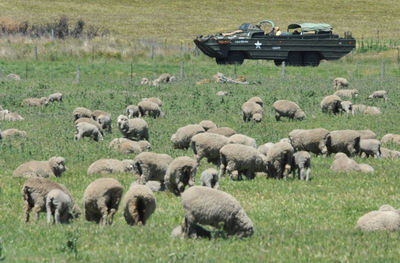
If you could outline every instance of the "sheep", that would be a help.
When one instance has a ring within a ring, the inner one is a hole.
[[[228,92],[226,91],[218,91],[217,93],[216,91],[216,96],[224,97],[224,96],[228,95]]]
[[[149,85],[150,83],[149,79],[145,78],[142,78],[141,81],[141,85]]]
[[[291,120],[295,119],[298,120],[302,120],[307,117],[306,116],[306,115],[302,109],[295,103],[291,101],[287,100],[278,100],[273,103],[273,107],[275,111],[275,117],[277,121],[279,121],[281,117],[287,117]]]
[[[63,94],[59,92],[51,94],[48,97],[48,102],[63,102]]]
[[[166,73],[162,73],[157,79],[153,80],[152,84],[153,86],[157,86],[161,83],[166,83],[170,82],[170,80],[173,76],[169,75],[171,74]],[[175,79],[174,77],[173,80]]]
[[[111,113],[101,110],[95,110],[92,112],[92,116],[90,116],[94,119],[93,120],[97,121],[99,116],[102,115],[106,115],[110,117],[111,119]]]
[[[336,78],[335,78],[333,82],[333,86],[335,90],[337,90],[341,88],[347,88],[349,85],[349,83],[347,79],[340,77]]]
[[[369,106],[365,109],[364,113],[365,115],[369,115],[371,116],[376,115],[380,115],[381,113],[380,109],[377,107],[373,106]]]
[[[49,103],[47,98],[46,97],[42,97],[40,98],[27,98],[22,101],[21,106],[47,106],[48,104]]]
[[[307,130],[303,129],[298,129],[292,130],[289,134],[289,138],[293,147],[295,151],[306,151],[311,152],[317,155],[321,154],[326,157],[328,151],[326,145],[326,140],[328,136],[329,132],[328,130],[321,128],[317,128],[315,129],[311,129]]]
[[[133,160],[122,160],[122,161],[115,159],[101,159],[92,163],[88,168],[87,173],[88,175],[99,174],[107,174],[126,173],[133,173]]]
[[[137,175],[137,181],[141,184],[145,184],[149,181],[153,180],[155,181],[164,182],[164,178],[167,171],[169,165],[173,159],[169,155],[165,154],[161,154],[150,152],[143,152],[139,154],[134,158],[134,170]]]
[[[387,102],[388,96],[387,97],[387,92],[384,90],[377,90],[379,91],[374,91],[370,96],[369,94],[368,99],[381,98],[383,98],[385,102]]]
[[[145,100],[138,103],[139,115],[139,117],[149,116],[155,118],[165,115],[164,114],[158,105],[149,100]]]
[[[191,146],[195,155],[195,158],[198,164],[204,156],[206,157],[208,162],[219,165],[220,161],[220,156],[219,152],[222,147],[228,143],[228,138],[222,135],[207,132],[205,133],[200,133],[192,137],[191,142]]]
[[[328,152],[328,154],[342,152],[350,156],[357,154],[360,150],[360,136],[358,132],[353,130],[338,130],[336,131],[331,131],[326,138],[326,145]]]
[[[144,98],[140,101],[148,101],[152,102],[156,104],[160,107],[164,104],[163,103],[161,99],[157,97],[151,97],[149,98]]]
[[[293,160],[294,149],[289,143],[283,142],[278,142],[271,147],[266,157],[267,171],[268,176],[271,177],[281,179],[287,179],[290,172]]]
[[[99,178],[88,185],[85,191],[83,196],[85,211],[85,217],[87,221],[95,221],[96,223],[101,225],[112,224],[114,215],[117,211],[123,192],[123,188],[121,184],[116,180],[112,178]]]
[[[269,142],[264,144],[260,146],[259,146],[257,150],[262,154],[266,156],[267,156],[269,151],[274,144],[275,143]]]
[[[67,188],[64,185],[56,183],[44,178],[38,177],[27,178],[22,188],[22,194],[24,206],[25,220],[26,224],[28,221],[29,223],[30,213],[32,209],[36,216],[36,221],[39,221],[40,212],[46,212],[46,198],[49,192],[54,189],[58,189],[61,190],[70,197],[72,202],[73,200],[71,195]],[[74,203],[73,203],[72,208],[72,214],[74,218],[78,218],[80,216],[81,212],[80,208]]]
[[[71,212],[73,203],[69,195],[65,193],[59,189],[53,189],[47,194],[46,201],[47,219],[47,223],[51,223],[51,219],[53,216],[53,223],[57,224],[64,223],[69,223],[69,220],[73,218],[73,216]]]
[[[321,102],[320,105],[323,113],[329,113],[336,114],[341,112],[342,111],[341,98],[335,95],[330,95],[325,97],[324,98]]]
[[[186,236],[193,239],[202,238],[206,238],[211,239],[211,232],[205,229],[199,225],[195,224],[191,226],[191,227],[188,234]],[[171,237],[174,238],[185,238],[184,227],[185,226],[179,225],[173,229],[171,233]]]
[[[241,144],[249,146],[256,148],[257,148],[256,140],[248,136],[241,134],[234,134],[228,138],[228,143],[233,144]]]
[[[148,125],[146,121],[140,118],[136,118],[130,119],[123,115],[119,115],[117,121],[118,127],[120,131],[125,138],[132,139],[137,138],[135,139],[140,140],[144,139],[148,141],[149,139],[149,129]]]
[[[374,157],[379,158],[381,157],[381,150],[380,148],[381,144],[379,140],[373,139],[361,139],[360,142],[360,150],[359,154],[361,157],[364,153],[366,157],[369,157],[370,155]]]
[[[15,112],[3,111],[4,112],[0,112],[0,120],[13,121],[21,121],[25,119],[22,116]]]
[[[356,89],[340,89],[336,91],[333,95],[336,95],[342,98],[342,97],[346,97],[350,98],[357,97],[359,95],[359,91]]]
[[[41,177],[45,178],[52,177],[57,177],[61,176],[64,171],[66,171],[65,160],[63,157],[59,157],[52,157],[47,161],[30,161],[22,164],[15,169],[13,173],[13,177]]]
[[[374,168],[367,164],[359,164],[360,171],[363,173],[372,173],[374,172]]]
[[[361,139],[376,139],[376,135],[373,131],[369,130],[357,130],[358,134],[359,132],[360,138]]]
[[[99,115],[96,120],[97,120],[98,124],[99,123],[103,130],[107,130],[108,133],[112,133],[112,120],[110,116],[109,115],[105,115],[101,114],[103,115]]]
[[[354,113],[361,113],[365,114],[364,113],[367,108],[367,106],[363,104],[353,104],[352,107]]]
[[[185,126],[178,129],[171,137],[171,141],[174,147],[174,148],[181,149],[187,149],[190,145],[191,138],[197,134],[205,132],[204,128],[201,126],[197,124],[192,124]]]
[[[246,101],[249,102],[253,102],[259,104],[262,108],[263,106],[263,101],[260,97],[257,96],[253,97]]]
[[[19,75],[12,73],[11,73],[7,75],[7,78],[18,81],[22,79],[21,78]]]
[[[384,135],[381,140],[381,143],[386,144],[392,143],[395,144],[400,145],[400,135],[396,134],[392,134],[390,133],[385,135]]]
[[[206,132],[211,133],[222,135],[226,137],[230,137],[235,134],[236,134],[236,131],[231,128],[227,127],[220,127],[218,128],[214,128],[210,129]]]
[[[219,187],[219,180],[218,171],[214,168],[208,168],[201,173],[200,181],[202,186],[210,187],[211,188],[218,189]]]
[[[84,117],[88,118],[92,118],[92,111],[86,108],[82,107],[76,107],[73,111],[73,113],[72,113],[74,121],[75,121],[80,118]]]
[[[0,132],[0,139],[2,138],[18,136],[22,137],[26,137],[26,133],[27,132],[23,131],[16,129],[11,128],[13,129],[8,129]]]
[[[74,135],[74,139],[75,141],[79,140],[84,137],[91,137],[96,141],[103,141],[103,138],[102,131],[100,130],[94,125],[90,123],[86,122],[81,122],[75,125],[76,130]]]
[[[210,129],[217,128],[217,125],[213,122],[210,120],[204,120],[200,122],[199,125],[202,126],[205,131],[208,131]]]
[[[148,142],[144,140],[140,141],[134,141],[124,138],[116,138],[110,142],[109,147],[123,154],[138,154],[142,152],[147,151],[151,149],[151,144]]]
[[[254,232],[254,227],[252,222],[245,212],[238,201],[231,195],[225,192],[207,187],[201,186],[195,186],[186,190],[182,195],[182,204],[185,211],[185,221],[183,227],[185,235],[188,236],[193,230],[197,224],[210,225],[217,228],[223,224],[223,230],[229,235],[236,235],[239,237],[246,237],[251,236]]]
[[[146,186],[154,192],[158,192],[165,191],[165,184],[158,181],[155,181],[151,180],[147,182],[146,182],[145,186]]]
[[[100,123],[93,119],[91,118],[84,117],[77,119],[74,123],[76,126],[78,123],[82,123],[85,122],[90,124],[96,126],[96,127],[99,131],[102,136],[104,137],[105,135],[103,128]]]
[[[388,205],[383,205],[378,210],[369,212],[360,217],[357,221],[356,225],[356,229],[364,231],[384,231],[388,230],[393,231],[400,231],[400,212],[392,207]]]
[[[388,148],[381,147],[381,157],[384,158],[396,159],[400,159],[400,152],[398,151],[387,149]]]
[[[353,113],[351,114],[354,115],[354,112],[352,106],[352,102],[350,101],[342,101],[341,104],[341,111],[347,113],[345,114],[349,115],[349,113]]]
[[[133,183],[125,195],[123,200],[124,214],[124,218],[128,225],[145,225],[148,219],[154,212],[156,208],[156,203],[155,196],[150,188],[144,185],[140,185]]]
[[[311,164],[311,155],[306,151],[299,151],[293,154],[293,159],[292,166],[293,176],[295,177],[296,170],[297,168],[299,180],[300,179],[301,180],[305,179],[307,182],[309,179]],[[304,170],[307,169],[306,175],[304,178]]]
[[[127,106],[126,111],[127,116],[128,114],[128,118],[139,117],[139,110],[138,106],[134,105],[131,105]]]
[[[173,160],[168,166],[165,176],[164,180],[166,188],[177,196],[181,196],[179,195],[184,191],[186,186],[194,186],[197,167],[197,162],[193,159],[186,156],[181,156],[183,157],[178,157]]]
[[[262,120],[263,114],[263,110],[262,106],[261,106],[255,102],[248,101],[244,103],[243,103],[241,108],[242,110],[242,115],[243,121],[248,122],[249,122],[252,120],[259,122]]]
[[[340,152],[335,155],[335,157],[330,169],[336,172],[341,172],[345,173],[352,172],[365,172],[365,169],[362,170],[361,168],[366,168],[364,167],[360,167],[360,165],[352,159],[351,159],[345,154]]]

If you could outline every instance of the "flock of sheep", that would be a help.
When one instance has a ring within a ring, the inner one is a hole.
[[[153,192],[168,190],[177,196],[181,196],[185,215],[183,222],[172,231],[172,237],[211,237],[211,232],[199,225],[222,226],[227,235],[251,236],[254,231],[253,223],[236,199],[228,193],[219,190],[219,178],[228,175],[232,180],[253,179],[257,173],[264,173],[267,177],[287,180],[292,173],[302,180],[310,181],[311,154],[327,156],[335,153],[335,158],[330,169],[339,172],[374,172],[373,168],[366,164],[358,164],[351,157],[357,154],[363,157],[390,158],[400,158],[400,152],[381,147],[381,143],[393,142],[400,143],[400,135],[386,134],[381,141],[377,140],[375,133],[369,130],[345,130],[329,131],[323,128],[309,129],[296,129],[290,132],[287,137],[275,143],[271,142],[265,143],[258,147],[255,139],[227,127],[219,127],[211,120],[204,120],[197,124],[190,124],[176,130],[170,140],[175,149],[193,149],[194,157],[181,156],[174,159],[167,154],[151,152],[149,126],[146,121],[145,117],[158,118],[165,115],[161,110],[163,103],[158,97],[143,98],[137,105],[127,105],[126,115],[119,115],[116,121],[118,129],[122,136],[111,141],[110,149],[126,154],[135,154],[135,158],[126,160],[106,159],[97,160],[88,167],[87,174],[133,173],[136,177],[123,198],[124,217],[128,225],[145,225],[147,220],[156,211],[156,200]],[[31,211],[35,213],[37,221],[41,212],[47,212],[47,223],[67,223],[71,220],[80,216],[81,210],[75,202],[66,186],[53,182],[48,178],[59,176],[66,170],[64,157],[56,156],[46,161],[30,161],[22,164],[15,169],[13,177],[28,177],[22,189],[24,203],[25,221],[28,222]],[[114,178],[100,178],[89,184],[83,195],[85,214],[85,219],[103,225],[112,224],[114,215],[118,210],[124,191],[123,186]],[[112,132],[112,119],[110,113],[100,110],[93,111],[82,107],[76,107],[72,114],[75,127],[74,139],[79,140],[86,136],[101,142],[106,134]],[[338,77],[334,82],[336,92],[321,101],[321,112],[335,114],[343,112],[354,114],[356,110],[368,114],[380,112],[377,108],[364,105],[354,105],[349,101],[342,101],[340,97],[353,97],[358,95],[358,91],[349,89],[347,80]],[[360,217],[356,227],[367,230],[385,229],[400,230],[400,212],[388,206]],[[278,100],[272,104],[277,122],[283,117],[300,121],[306,118],[306,114],[296,103],[286,100]],[[264,102],[260,97],[252,97],[241,106],[243,121],[261,122],[264,114]],[[51,102],[62,102],[62,93],[56,93],[47,97],[23,99],[22,106],[43,106]],[[195,186],[197,167],[203,158],[217,166],[219,170],[211,167],[203,171],[200,176],[201,186]],[[2,131],[0,138],[15,135],[26,136],[26,132],[13,129],[15,131]],[[11,112],[0,107],[0,119],[9,121]],[[382,98],[387,101],[386,91],[376,91],[368,98]]]

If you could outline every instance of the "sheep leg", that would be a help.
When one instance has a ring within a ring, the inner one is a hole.
[[[54,220],[55,224],[60,224],[60,209],[58,208],[56,208],[54,214]]]
[[[219,173],[221,177],[224,177],[225,176],[226,168],[226,160],[225,158],[221,153],[220,158],[220,169]]]
[[[288,175],[289,175],[291,169],[291,165],[290,164],[286,164],[283,172],[283,179],[286,180],[288,179]]]
[[[310,171],[310,167],[308,167],[307,170],[306,175],[306,179],[304,180],[309,181]]]
[[[111,225],[113,222],[113,218],[117,210],[114,208],[110,209],[110,210],[107,217],[108,217],[107,224]]]
[[[25,223],[28,223],[29,221],[30,215],[30,211],[31,213],[32,208],[29,204],[28,200],[24,200],[24,204],[25,216]]]
[[[304,179],[304,167],[302,167],[300,168],[299,166],[299,179],[302,180]]]
[[[276,121],[280,121],[280,114],[277,112],[275,112],[275,115]]]

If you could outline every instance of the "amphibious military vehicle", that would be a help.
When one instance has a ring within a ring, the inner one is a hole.
[[[351,32],[346,32],[343,38],[332,32],[332,27],[328,24],[317,24],[313,23],[291,24],[288,27],[286,32],[280,32],[279,28],[276,28],[273,22],[269,20],[265,20],[255,24],[250,24],[246,23],[241,25],[238,30],[228,33],[220,33],[213,35],[204,36],[200,35],[194,41],[197,47],[207,56],[215,58],[218,64],[242,64],[245,59],[256,59],[273,60],[277,66],[281,65],[284,60],[287,65],[296,66],[318,66],[321,60],[336,60],[344,56],[350,52],[355,48],[356,41],[352,36]]]

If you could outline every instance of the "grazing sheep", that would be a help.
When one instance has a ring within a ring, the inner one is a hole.
[[[341,112],[342,111],[341,98],[335,95],[330,95],[325,97],[324,98],[321,102],[320,105],[323,113],[329,113],[336,114]]]
[[[335,77],[333,84],[334,89],[337,90],[343,88],[347,88],[349,85],[349,83],[347,79],[340,77],[336,78]]]
[[[396,134],[392,134],[390,133],[385,135],[384,135],[381,140],[381,143],[386,144],[387,144],[391,143],[400,145],[400,135]]]
[[[73,218],[71,211],[72,209],[73,203],[69,195],[65,193],[59,189],[53,189],[47,194],[46,201],[47,219],[47,223],[51,223],[51,219],[53,216],[53,223],[57,224],[64,223],[69,223],[69,220]]]
[[[145,78],[142,78],[141,81],[141,85],[149,85],[150,83],[149,79]]]
[[[242,115],[243,121],[248,122],[252,120],[259,122],[262,120],[263,114],[263,110],[262,106],[261,106],[255,102],[248,101],[244,103],[243,104],[241,108],[242,110]]]
[[[208,162],[219,165],[220,161],[220,156],[219,152],[222,147],[228,143],[228,138],[222,135],[207,132],[205,133],[200,133],[192,137],[191,142],[191,146],[195,155],[195,158],[198,164],[199,164],[202,158],[206,157]]]
[[[164,179],[166,188],[168,189],[178,197],[184,191],[186,186],[194,186],[197,167],[197,162],[193,159],[185,156],[175,158],[169,165]]]
[[[293,159],[294,150],[292,146],[288,143],[284,142],[278,142],[271,147],[266,157],[267,171],[268,176],[271,177],[281,179],[287,179],[290,172]]]
[[[11,128],[13,129],[8,129],[0,132],[0,139],[2,138],[18,136],[22,137],[26,137],[26,133],[27,132],[23,131],[16,129]]]
[[[77,119],[85,117],[86,118],[92,118],[92,111],[86,108],[82,107],[76,107],[73,111],[73,113],[72,113],[74,121],[78,120]]]
[[[396,159],[400,159],[400,152],[398,151],[387,149],[388,148],[381,147],[381,157],[384,158]]]
[[[11,73],[7,75],[7,78],[14,80],[18,80],[17,81],[21,80],[20,76],[16,74],[12,73]]]
[[[388,231],[386,230],[395,231],[400,231],[400,212],[392,207],[388,205],[383,205],[378,210],[369,212],[359,218],[356,225],[356,229],[364,231]]]
[[[372,173],[374,172],[374,168],[367,164],[359,164],[360,171],[363,173]]]
[[[374,91],[370,96],[369,94],[368,99],[381,98],[383,98],[385,102],[387,102],[388,96],[387,97],[387,92],[384,90],[377,90],[379,91]]]
[[[352,156],[360,152],[360,136],[358,132],[354,130],[338,130],[336,131],[331,131],[326,138],[326,146],[328,150],[328,156],[332,153],[337,153],[341,152],[346,154]]]
[[[138,117],[139,117],[139,110],[138,106],[134,105],[130,105],[128,106],[127,106],[126,110],[126,114],[127,114],[129,118]]]
[[[157,97],[151,97],[149,98],[144,98],[140,101],[148,101],[152,102],[156,104],[160,107],[164,104],[163,103],[161,99]]]
[[[352,107],[354,113],[361,113],[365,114],[364,113],[367,108],[367,106],[363,104],[353,104]]]
[[[163,114],[158,104],[155,103],[149,100],[145,100],[138,103],[139,115],[139,117],[149,116],[155,118],[162,116],[163,116]]]
[[[381,157],[381,150],[380,148],[381,144],[379,140],[373,139],[361,139],[360,142],[360,150],[359,154],[361,157],[364,153],[366,157],[369,157],[370,155],[374,157],[379,158]]]
[[[364,113],[365,115],[369,115],[371,116],[376,115],[380,115],[381,113],[380,109],[377,107],[373,106],[369,106],[365,109]]]
[[[165,184],[158,181],[151,181],[153,180],[146,182],[145,186],[146,186],[154,192],[158,192],[165,191]]]
[[[42,97],[40,98],[27,98],[22,101],[21,106],[47,106],[48,104],[49,103],[47,98],[46,97]]]
[[[0,112],[0,120],[11,121],[21,121],[25,119],[22,116],[15,112],[3,111],[4,112]]]
[[[274,143],[269,142],[264,144],[260,146],[259,146],[257,150],[262,154],[266,156],[267,156],[269,151],[274,144]]]
[[[236,134],[236,131],[231,128],[227,127],[220,127],[218,128],[214,128],[210,129],[206,132],[211,133],[222,135],[226,137],[230,137],[235,134]]]
[[[196,124],[192,124],[179,128],[176,132],[176,133],[171,136],[171,142],[173,143],[174,147],[174,148],[181,149],[186,149],[188,148],[190,144],[191,138],[197,134],[205,132],[204,128],[200,125]]]
[[[83,197],[85,209],[85,217],[87,221],[95,221],[96,223],[101,225],[112,224],[114,215],[117,211],[123,192],[123,188],[121,184],[116,180],[112,178],[99,178],[88,185],[84,193]]]
[[[140,118],[136,118],[130,119],[123,115],[119,115],[117,120],[117,124],[120,131],[125,138],[132,139],[143,140],[141,139],[149,140],[149,129],[148,125],[146,121]]]
[[[352,159],[351,159],[345,154],[340,152],[336,154],[333,162],[330,168],[332,170],[336,172],[342,172],[346,173],[351,172],[360,172],[361,170],[359,164]]]
[[[262,108],[263,106],[263,101],[260,97],[257,96],[253,97],[246,101],[249,102],[253,102],[259,104]]]
[[[289,138],[293,147],[295,151],[306,151],[311,152],[317,155],[321,154],[326,156],[327,152],[326,141],[329,131],[325,129],[321,128],[317,128],[315,129],[311,129],[307,130],[303,129],[295,129],[289,133]]]
[[[69,196],[73,202],[71,195],[67,188],[64,185],[53,182],[47,179],[38,177],[33,178],[28,178],[24,184],[22,188],[22,193],[24,206],[25,218],[25,222],[29,222],[30,214],[32,209],[36,216],[36,221],[40,220],[39,219],[39,212],[46,212],[46,198],[49,192],[54,189],[58,189],[61,190]],[[72,206],[72,214],[74,218],[78,218],[80,216],[81,212],[80,208],[74,203]]]
[[[48,102],[63,102],[63,94],[59,92],[51,94],[48,97]]]
[[[140,185],[133,183],[125,195],[123,202],[124,212],[124,217],[126,222],[130,225],[145,225],[148,218],[152,215],[156,208],[156,202],[155,197],[152,190],[148,187],[144,185]]]
[[[161,83],[168,83],[174,81],[175,79],[176,78],[167,73],[162,73],[157,79],[153,80],[152,84],[153,86],[157,86]],[[171,80],[172,77],[172,81]]]
[[[341,97],[341,98],[346,97],[350,98],[357,97],[359,95],[359,91],[356,89],[340,89],[336,91],[333,95],[335,95]]]
[[[279,121],[281,116],[282,117],[287,117],[291,120],[295,119],[298,120],[302,120],[307,117],[303,110],[295,103],[291,101],[287,100],[278,100],[273,103],[273,107],[275,111],[275,117],[277,121]]]
[[[200,181],[202,186],[210,187],[211,188],[218,189],[219,187],[219,180],[218,171],[214,168],[208,168],[201,173]]]
[[[84,117],[77,119],[74,123],[76,126],[79,123],[84,123],[82,122],[88,123],[92,125],[96,126],[96,127],[99,131],[102,136],[104,137],[105,135],[104,131],[100,123],[99,123],[95,120],[94,120],[91,118]]]
[[[297,170],[299,179],[301,180],[305,179],[307,182],[309,179],[311,164],[311,155],[306,151],[300,151],[293,154],[293,159],[292,168],[294,178]],[[304,170],[307,169],[306,175],[304,178]]]
[[[112,115],[111,114],[111,113],[101,110],[94,110],[92,113],[92,118],[97,121],[99,116],[102,115],[106,115],[110,117],[110,119]]]
[[[135,154],[135,155],[145,151],[150,151],[151,147],[150,143],[144,140],[140,141],[134,141],[124,138],[117,138],[110,142],[109,147],[123,154]]]
[[[76,129],[74,137],[74,140],[79,140],[84,137],[91,137],[96,141],[102,141],[103,139],[102,130],[99,130],[98,127],[90,123],[86,122],[81,122],[77,124],[76,125],[75,127]]]
[[[115,159],[101,159],[92,163],[88,168],[87,173],[88,175],[99,174],[108,174],[127,173],[132,173],[133,171],[133,160],[122,160],[122,161]]]
[[[199,125],[202,126],[205,131],[208,131],[210,129],[217,128],[217,125],[213,122],[210,120],[204,120],[200,122]]]
[[[188,234],[187,235],[188,237],[193,239],[202,238],[206,238],[211,239],[211,232],[205,229],[199,225],[195,224],[196,225],[192,225]],[[171,233],[171,237],[174,238],[185,238],[184,227],[185,226],[179,225],[173,229]]]
[[[256,148],[257,148],[256,140],[255,139],[245,135],[241,134],[234,134],[228,138],[228,143],[233,144],[241,144],[249,146]]]
[[[244,237],[251,236],[254,232],[253,224],[250,218],[248,217],[238,201],[231,195],[225,192],[207,187],[199,186],[195,186],[186,190],[182,195],[182,204],[186,214],[183,229],[186,236],[189,236],[197,224],[210,225],[217,228],[223,224],[223,230],[229,235],[236,235],[240,237]]]
[[[341,111],[347,113],[345,114],[349,115],[349,113],[353,113],[351,114],[354,115],[354,112],[352,106],[352,102],[350,101],[342,101],[341,104]]]
[[[13,177],[41,177],[45,178],[50,177],[56,177],[61,176],[64,171],[66,171],[65,163],[65,159],[62,157],[52,157],[47,161],[30,161],[22,164],[15,169],[13,173]]]
[[[134,158],[134,170],[137,175],[137,181],[141,184],[145,184],[149,181],[158,181],[163,183],[165,175],[167,171],[169,165],[173,159],[169,155],[165,154],[161,154],[150,152],[143,152],[139,154]]]
[[[361,139],[376,139],[376,135],[373,131],[369,130],[357,130],[358,134],[359,132],[360,138]]]
[[[96,119],[96,120],[100,125],[103,130],[107,130],[108,133],[112,133],[112,121],[111,116],[107,115],[100,114]]]

